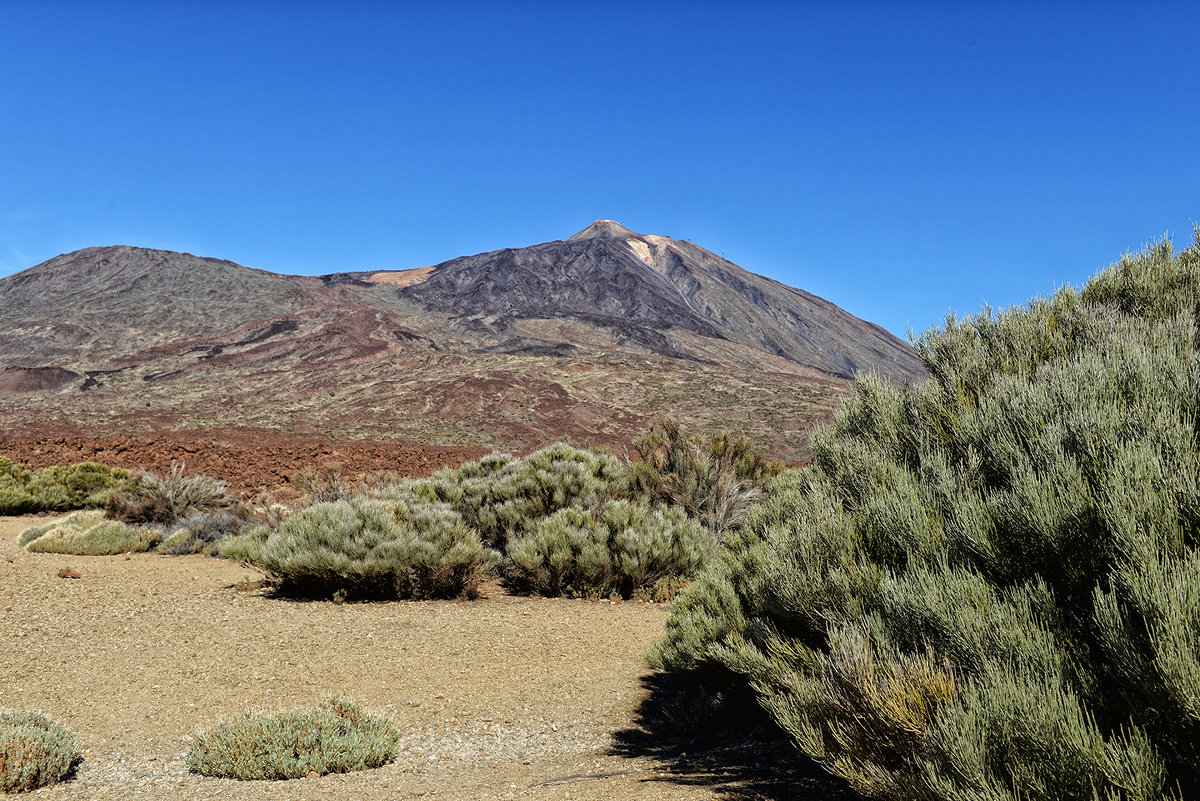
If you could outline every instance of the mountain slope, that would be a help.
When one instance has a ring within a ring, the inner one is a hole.
[[[498,336],[510,333],[522,319],[572,319],[614,333],[618,343],[677,358],[706,359],[668,334],[682,330],[704,338],[736,342],[836,376],[848,378],[868,368],[895,380],[920,378],[923,370],[913,350],[880,327],[861,321],[829,302],[750,272],[691,243],[633,233],[613,221],[602,220],[568,239],[520,249],[509,249],[457,259],[436,266],[421,280],[397,290],[402,296],[427,308],[448,312],[468,328]]]
[[[812,424],[830,416],[856,371],[869,368],[899,382],[920,377],[920,364],[906,344],[818,298],[750,273],[690,243],[634,234],[610,221],[600,221],[568,240],[471,256],[416,270],[301,277],[278,275],[192,255],[127,247],[91,248],[60,256],[0,282],[0,428],[37,431],[53,426],[93,430],[236,426],[354,437],[382,434],[433,443],[525,449],[562,438],[620,448],[654,416],[670,414],[699,427],[743,429],[786,458],[803,458]]]

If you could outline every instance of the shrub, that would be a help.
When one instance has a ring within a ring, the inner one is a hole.
[[[36,713],[0,713],[0,793],[22,793],[62,781],[82,757],[73,735],[65,728]]]
[[[236,512],[240,506],[239,500],[227,493],[224,483],[204,475],[185,476],[183,464],[173,464],[170,474],[164,477],[143,471],[127,488],[111,493],[105,508],[110,518],[128,523],[148,525],[171,526],[189,514],[200,512]]]
[[[103,512],[98,511],[76,512],[62,520],[28,529],[20,535],[19,542],[32,552],[38,552],[81,555],[108,555],[146,551],[158,544],[162,538],[162,531],[156,528],[130,526],[114,520],[106,519]]]
[[[289,483],[301,491],[306,497],[309,505],[317,503],[331,502],[347,498],[351,494],[343,487],[341,469],[339,465],[333,464],[325,464],[318,467],[309,467],[288,478]]]
[[[378,487],[371,492],[375,497],[444,502],[450,504],[467,525],[478,530],[485,544],[502,552],[511,534],[522,532],[527,521],[541,518],[572,505],[596,507],[609,497],[624,494],[627,486],[626,464],[607,453],[578,449],[564,443],[558,443],[520,459],[502,454],[493,454],[478,461],[467,463],[456,469],[443,470],[426,479]]]
[[[293,712],[271,717],[247,714],[196,737],[187,756],[189,770],[203,775],[248,780],[284,780],[304,777],[314,772],[321,775],[371,769],[390,763],[395,759],[400,737],[394,726],[386,720],[363,713],[356,705],[336,700],[324,702],[316,712]]]
[[[683,591],[650,662],[718,685],[723,681],[746,685],[803,751],[868,795],[902,799],[1144,799],[1195,797],[1200,788],[1200,530],[1200,233],[1196,245],[1176,258],[1169,245],[1155,246],[1096,276],[1082,292],[1067,289],[1018,309],[984,313],[924,334],[916,343],[931,379],[918,387],[896,388],[865,378],[831,429],[815,438],[813,467],[781,478],[716,561]]]
[[[287,519],[270,535],[261,527],[246,537],[222,540],[220,554],[252,563],[278,579],[281,591],[312,597],[425,598],[475,597],[479,582],[496,555],[481,545],[478,533],[464,525],[460,516],[444,503],[391,501],[354,497],[346,500],[313,505]]]
[[[230,560],[248,564],[262,565],[263,561],[262,552],[273,530],[269,525],[258,525],[236,536],[231,536],[220,539],[216,544],[216,551],[218,555]]]
[[[246,524],[245,519],[229,511],[217,511],[215,512],[193,512],[175,523],[170,532],[157,547],[157,552],[172,555],[192,554],[211,551],[214,544],[223,538],[237,536]]]
[[[653,502],[679,506],[719,537],[739,526],[751,505],[762,496],[761,488],[780,471],[781,465],[766,460],[749,439],[724,433],[713,436],[706,445],[687,435],[675,421],[663,418],[654,424],[649,432],[632,443],[641,459],[630,468],[632,490]]]
[[[453,505],[469,524],[477,528],[486,543],[502,551],[510,534],[522,531],[527,520],[542,518],[571,505],[596,506],[609,495],[622,490],[626,483],[626,470],[620,460],[607,453],[578,449],[564,443],[558,443],[519,459],[493,457],[460,467],[456,473],[463,498]]]
[[[89,462],[81,463],[67,467],[49,467],[32,472],[0,456],[0,514],[20,514],[104,506],[111,492],[123,486],[129,479],[129,472]]]
[[[509,572],[510,583],[518,589],[553,596],[564,594],[589,597],[603,597],[614,593],[628,599],[638,592],[654,596],[655,588],[693,574],[709,557],[715,545],[712,536],[700,524],[688,518],[681,510],[661,507],[652,508],[622,500],[607,502],[595,511],[573,505],[531,524],[529,533],[509,539],[507,553],[513,564]]]

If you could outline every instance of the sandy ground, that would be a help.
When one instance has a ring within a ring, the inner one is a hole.
[[[764,769],[781,758],[771,745],[725,743],[709,752],[634,725],[646,707],[646,686],[654,681],[641,657],[662,631],[667,609],[660,605],[514,597],[493,586],[477,601],[344,604],[290,601],[235,587],[241,578],[257,576],[238,564],[202,556],[79,557],[28,553],[16,544],[16,535],[40,518],[0,518],[0,710],[41,710],[73,730],[85,754],[73,780],[28,795],[40,799],[446,799],[770,799],[840,797],[840,788],[803,767]],[[249,709],[267,713],[314,707],[331,695],[354,701],[371,713],[387,715],[404,734],[398,760],[379,770],[283,782],[243,782],[190,775],[183,760],[192,736]],[[79,571],[79,580],[57,577],[64,566]]]

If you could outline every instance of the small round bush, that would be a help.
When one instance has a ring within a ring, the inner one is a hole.
[[[82,756],[72,734],[65,728],[36,713],[0,713],[0,792],[9,793],[26,792],[62,781]]]
[[[315,712],[292,712],[270,717],[248,713],[196,737],[186,759],[190,771],[209,776],[250,780],[284,780],[304,777],[314,772],[321,775],[377,768],[395,760],[400,734],[387,719],[367,715],[353,704],[334,699],[323,703]]]

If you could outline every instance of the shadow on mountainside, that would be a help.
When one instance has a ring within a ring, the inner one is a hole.
[[[663,765],[665,776],[651,781],[710,787],[731,801],[863,801],[844,780],[832,776],[796,749],[788,736],[767,718],[750,696],[724,705],[740,710],[732,715],[722,711],[720,724],[699,725],[688,721],[681,695],[685,692],[681,678],[660,672],[641,680],[648,693],[636,712],[634,727],[614,733],[611,754],[627,757],[650,757]]]

